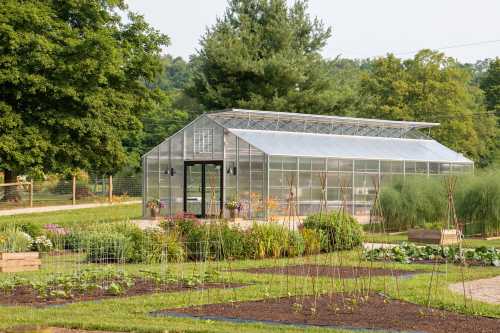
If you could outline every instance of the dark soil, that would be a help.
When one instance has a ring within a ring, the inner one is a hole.
[[[277,267],[272,267],[254,268],[238,270],[237,271],[250,273],[267,274],[277,274],[303,276],[325,276],[337,278],[355,278],[373,276],[405,276],[420,273],[423,271],[410,271],[379,268],[342,266],[335,266],[319,265],[307,264],[305,265],[300,265]]]
[[[170,316],[195,317],[207,319],[256,321],[283,324],[326,326],[344,328],[373,329],[395,331],[438,333],[454,333],[458,332],[477,333],[498,333],[500,329],[500,319],[464,315],[442,310],[431,309],[404,301],[390,299],[378,294],[373,294],[368,297],[354,297],[335,293],[337,294],[318,296],[315,301],[313,296],[285,298],[220,304],[213,304],[201,306],[166,310],[152,313],[157,316]]]
[[[244,286],[242,284],[228,283],[206,283],[202,285],[192,286],[188,286],[184,284],[167,284],[159,285],[150,280],[140,279],[136,279],[134,285],[129,288],[124,289],[123,293],[117,295],[108,292],[102,289],[96,289],[83,292],[73,290],[70,297],[62,297],[50,294],[46,297],[41,297],[37,291],[30,286],[16,286],[13,291],[0,292],[0,304],[7,305],[26,305],[39,306],[63,304],[84,301],[88,301],[113,298],[122,297],[136,296],[157,293],[165,293],[178,292],[190,290],[233,288]]]

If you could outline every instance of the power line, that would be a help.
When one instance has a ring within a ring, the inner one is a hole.
[[[391,53],[397,56],[407,55],[411,54],[415,54],[424,49],[438,50],[438,51],[450,49],[461,48],[465,47],[478,46],[488,44],[499,43],[500,39],[496,39],[494,40],[489,40],[474,42],[458,44],[451,45],[434,48],[430,47],[422,47],[421,49],[412,51],[394,52],[385,52],[384,54],[380,54],[373,56],[359,56],[360,58],[374,58],[383,56],[388,53]],[[353,56],[358,57],[358,56],[350,52],[340,52],[339,55],[345,54]]]
[[[486,44],[496,43],[500,42],[500,38],[496,40],[491,40],[475,42],[470,43],[460,44],[445,46],[437,48],[432,48],[430,49],[437,50],[442,50],[458,48],[466,47],[483,45]],[[418,53],[421,50],[417,50],[415,51],[411,51],[398,53],[394,53],[394,55],[405,55]]]

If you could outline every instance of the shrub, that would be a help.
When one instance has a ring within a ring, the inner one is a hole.
[[[13,227],[0,232],[0,252],[25,252],[30,251],[33,245],[33,241],[32,237],[23,231],[18,228]]]
[[[336,212],[330,213],[320,213],[311,215],[306,218],[303,225],[305,229],[309,229],[317,231],[320,235],[324,234],[323,242],[321,242],[321,250],[325,252],[333,250],[348,250],[360,246],[362,242],[362,229],[358,222],[350,215]]]

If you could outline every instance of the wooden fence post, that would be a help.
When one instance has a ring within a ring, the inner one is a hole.
[[[72,178],[72,204],[75,205],[76,203],[76,175],[73,175]]]
[[[113,186],[112,175],[110,175],[109,178],[109,184],[108,188],[109,192],[109,203],[112,203],[113,199]]]
[[[29,206],[32,207],[33,207],[33,181],[31,178],[29,185]]]

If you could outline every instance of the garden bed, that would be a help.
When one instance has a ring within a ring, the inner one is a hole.
[[[167,293],[180,292],[190,290],[234,288],[243,286],[242,284],[209,282],[193,286],[189,286],[185,284],[169,284],[159,285],[153,281],[141,279],[135,279],[132,286],[120,292],[114,292],[109,290],[98,288],[91,290],[82,291],[75,289],[65,295],[56,293],[52,294],[49,292],[47,296],[43,297],[31,286],[19,286],[7,293],[0,292],[0,304],[7,305],[27,305],[38,306],[62,304],[77,302],[98,300],[111,298],[137,296],[156,293]]]
[[[423,272],[420,271],[413,271],[379,268],[347,266],[335,266],[321,265],[306,264],[302,265],[298,265],[277,267],[276,266],[270,267],[253,268],[238,270],[235,271],[250,273],[263,274],[275,274],[301,276],[322,276],[338,278],[356,278],[372,276],[407,276]]]
[[[342,328],[369,329],[416,332],[441,333],[467,332],[472,333],[497,333],[500,326],[500,319],[464,315],[442,310],[431,309],[404,301],[390,299],[378,294],[373,294],[366,298],[337,294],[318,296],[315,300],[314,296],[283,298],[218,304],[163,310],[151,314],[156,316],[191,317],[203,319],[238,321],[253,321],[280,324],[323,326]]]

